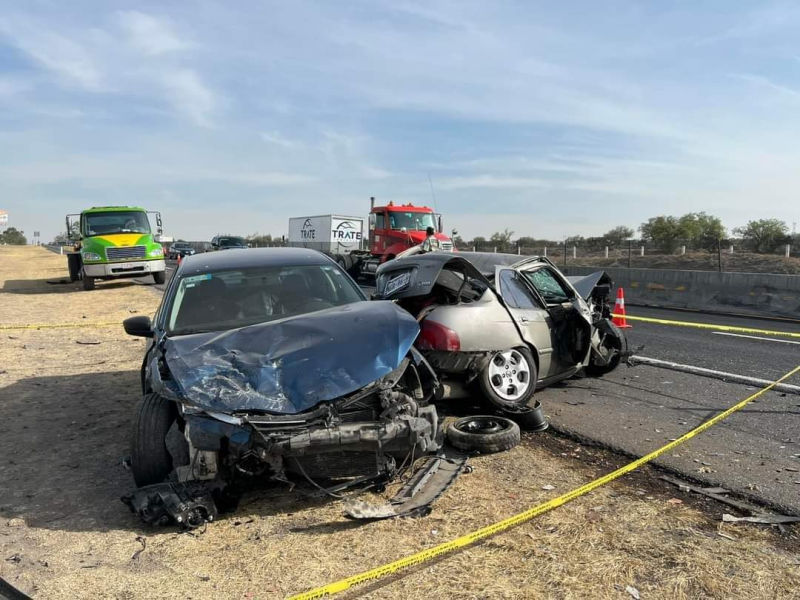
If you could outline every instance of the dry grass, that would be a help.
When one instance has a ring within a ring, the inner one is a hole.
[[[462,476],[426,517],[361,524],[344,519],[338,501],[314,500],[280,487],[249,494],[237,511],[199,533],[187,534],[141,526],[117,499],[133,485],[119,461],[125,455],[132,408],[138,395],[137,378],[143,342],[126,338],[119,328],[0,332],[0,446],[0,576],[39,598],[278,598],[352,574],[449,539],[508,516],[578,486],[616,467],[618,458],[547,434],[531,435],[512,452],[473,459],[474,473]],[[352,591],[376,598],[414,597],[441,598],[627,598],[626,585],[636,587],[644,598],[800,598],[797,525],[782,536],[765,527],[719,523],[724,507],[696,500],[658,481],[647,468],[524,525],[400,577]],[[101,286],[95,292],[0,293],[0,322],[62,322],[86,316],[87,320],[123,319],[131,310],[151,314],[158,297],[142,285]],[[0,249],[0,275],[8,281],[63,276],[62,258],[36,249]],[[102,342],[87,346],[75,344],[78,339]]]

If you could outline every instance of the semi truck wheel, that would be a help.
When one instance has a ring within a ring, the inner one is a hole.
[[[160,271],[162,272],[154,272],[152,273],[155,284],[162,284],[165,282],[166,276],[165,271]]]
[[[83,285],[83,289],[87,291],[95,290],[95,278],[88,276],[83,271],[82,281]]]

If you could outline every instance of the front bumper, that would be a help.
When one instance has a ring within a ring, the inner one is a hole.
[[[155,260],[127,261],[92,264],[84,264],[83,268],[86,276],[100,278],[134,277],[155,272],[163,272],[166,268],[164,259],[156,259]]]

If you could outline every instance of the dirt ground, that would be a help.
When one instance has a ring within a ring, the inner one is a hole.
[[[521,511],[578,486],[622,464],[620,457],[545,433],[526,435],[522,444],[510,452],[471,459],[475,472],[463,475],[435,505],[430,517],[363,524],[344,519],[339,501],[316,499],[284,487],[250,492],[237,511],[202,530],[183,534],[173,529],[144,527],[118,499],[133,486],[123,465],[134,406],[138,398],[138,371],[145,342],[125,336],[121,327],[7,329],[18,324],[89,323],[119,321],[133,314],[153,314],[159,298],[152,288],[135,283],[100,283],[94,292],[84,292],[73,284],[50,284],[66,275],[66,260],[41,248],[0,248],[0,577],[37,598],[277,598],[342,578],[452,538]],[[800,527],[790,525],[783,534],[764,526],[721,523],[720,515],[733,509],[686,494],[658,480],[658,472],[647,468],[479,545],[348,594],[379,598],[412,597],[443,598],[632,598],[628,585],[644,598],[800,598]]]

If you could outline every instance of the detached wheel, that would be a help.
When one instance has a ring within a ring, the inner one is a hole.
[[[478,452],[484,454],[500,452],[511,449],[520,442],[520,428],[515,422],[504,417],[494,416],[473,416],[462,418],[451,424],[447,430],[447,439],[451,445],[460,450],[467,452]]]
[[[131,468],[135,482],[138,487],[159,483],[164,481],[173,469],[173,463],[172,456],[167,447],[167,434],[177,418],[177,411],[175,405],[155,394],[146,394],[141,402],[135,419],[131,450]]]
[[[627,339],[622,331],[608,319],[604,319],[595,326],[600,336],[600,343],[597,351],[593,348],[589,364],[584,369],[587,375],[593,377],[600,377],[616,369],[621,360],[621,356],[627,353],[628,349]],[[596,351],[611,359],[608,363],[603,365],[595,363],[596,355]]]
[[[515,412],[506,411],[505,415],[512,419],[519,425],[522,430],[533,432],[538,432],[546,430],[549,426],[549,422],[544,414],[541,403],[536,400],[533,407],[524,407]]]
[[[166,278],[166,274],[165,270],[160,272],[154,272],[152,273],[155,284],[161,284],[165,283]]]
[[[529,349],[520,347],[498,352],[493,356],[479,377],[481,389],[486,398],[496,406],[505,410],[518,410],[522,407],[526,406],[533,395],[538,375],[533,355]]]

